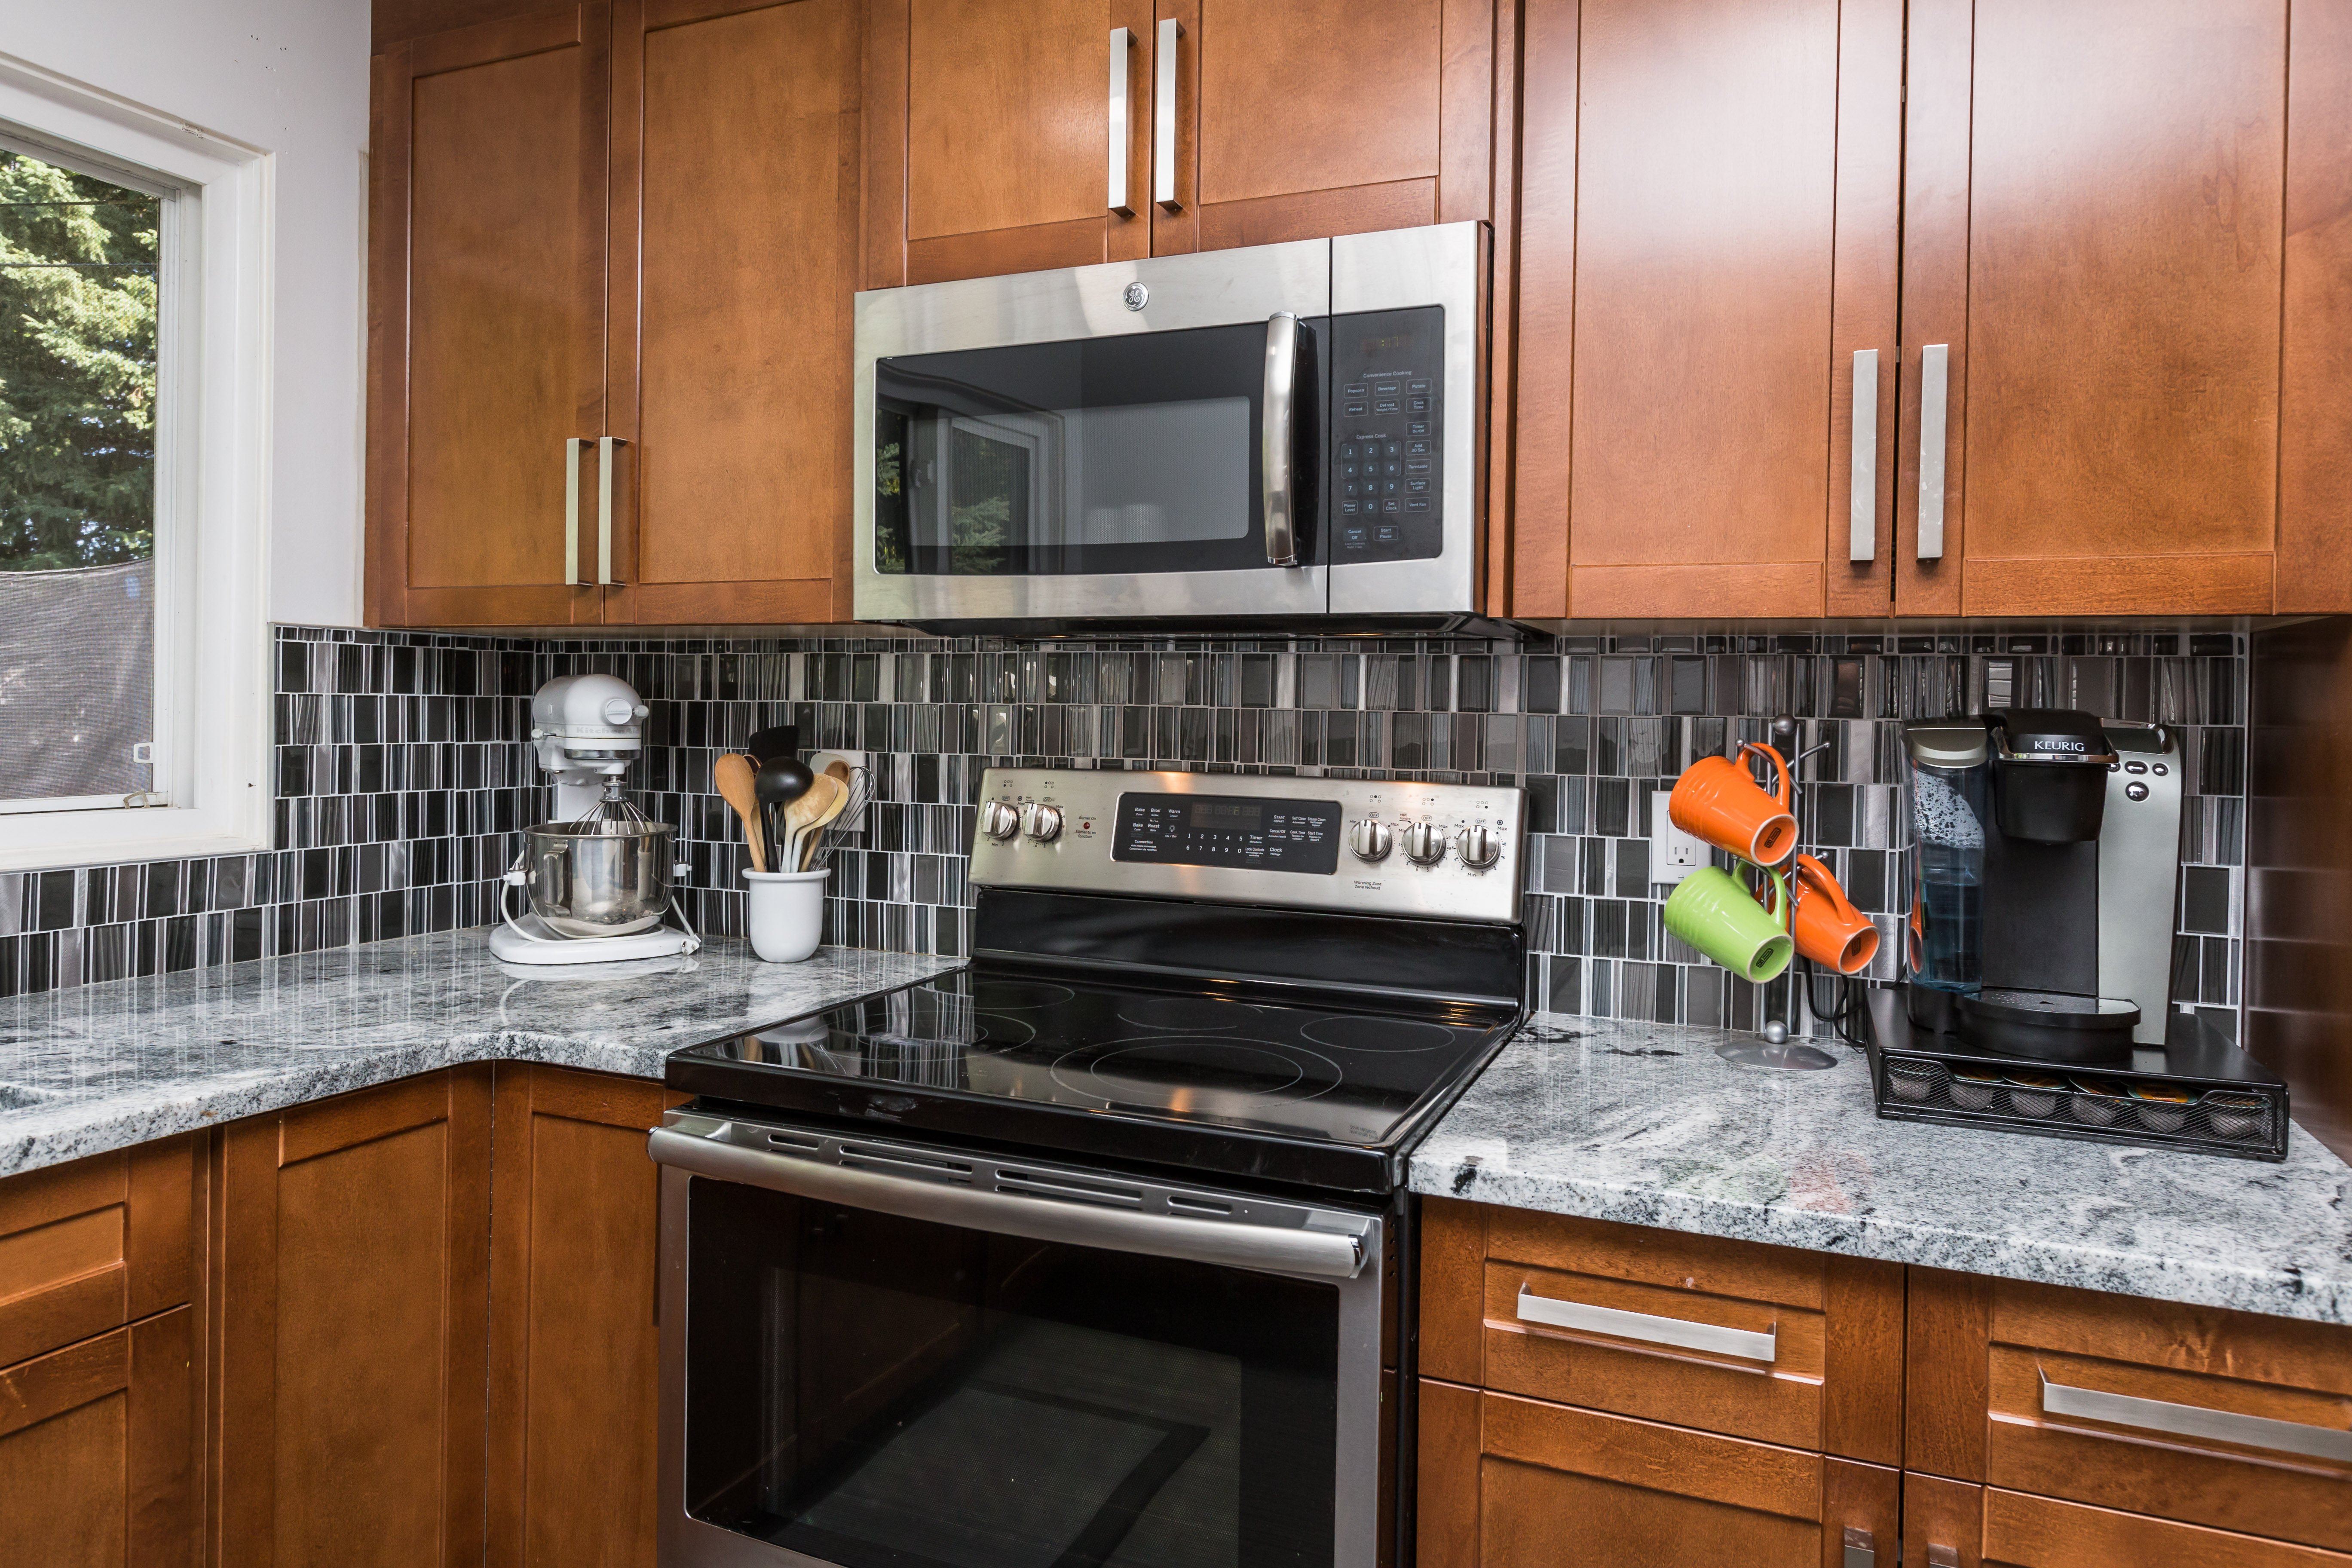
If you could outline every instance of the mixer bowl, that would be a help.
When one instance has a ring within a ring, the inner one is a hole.
[[[631,935],[656,926],[669,903],[675,828],[667,823],[589,821],[542,826],[525,830],[522,861],[531,907],[547,926],[564,937],[583,938]]]

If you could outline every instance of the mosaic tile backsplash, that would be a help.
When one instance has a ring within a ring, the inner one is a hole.
[[[1692,759],[1768,735],[1773,714],[1797,714],[1814,756],[1800,776],[1805,838],[1883,929],[1876,979],[1894,978],[1907,836],[1899,807],[1900,721],[2007,705],[2070,707],[2178,727],[2187,778],[2174,992],[2234,1035],[2240,985],[2248,668],[2242,635],[2141,630],[1868,637],[1690,635],[1532,639],[1526,645],[1452,639],[1162,639],[1023,644],[993,639],[534,640],[283,627],[278,633],[275,853],[0,876],[0,994],[485,923],[497,918],[498,875],[549,804],[528,753],[528,697],[551,675],[600,668],[629,679],[651,705],[646,761],[632,781],[647,813],[676,824],[694,865],[689,911],[707,931],[740,931],[742,847],[710,783],[712,759],[767,724],[797,723],[803,745],[869,752],[877,795],[860,840],[835,861],[827,940],[866,947],[960,954],[972,937],[965,859],[979,773],[988,763],[1512,780],[1529,792],[1528,1001],[1560,1012],[1744,1026],[1787,1013],[1786,980],[1759,994],[1664,933],[1648,858],[1654,799]]]

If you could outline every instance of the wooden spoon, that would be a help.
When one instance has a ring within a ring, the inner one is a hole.
[[[830,820],[830,814],[836,812],[846,792],[839,781],[828,775],[816,775],[806,791],[784,806],[782,824],[783,850],[781,864],[797,870],[803,836],[821,820]]]
[[[739,754],[725,754],[715,760],[713,775],[715,787],[743,824],[754,871],[767,871],[764,835],[759,828],[761,810],[755,789],[755,769],[751,758]]]
[[[827,780],[836,785],[833,797],[802,832],[794,851],[796,868],[805,871],[812,868],[810,864],[827,827],[842,815],[855,793],[853,785],[828,773]]]

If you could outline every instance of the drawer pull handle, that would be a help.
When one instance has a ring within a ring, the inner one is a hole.
[[[1182,210],[1177,193],[1178,42],[1184,31],[1181,23],[1171,17],[1159,21],[1155,61],[1155,114],[1153,168],[1154,186],[1153,200],[1171,214]]]
[[[1874,1537],[1871,1531],[1847,1526],[1843,1531],[1843,1568],[1875,1568]]]
[[[2187,1405],[2103,1392],[2054,1383],[2040,1373],[2042,1407],[2045,1414],[2091,1419],[2176,1436],[2223,1441],[2319,1458],[2352,1463],[2352,1432]]]
[[[1853,563],[1871,563],[1874,558],[1876,509],[1876,484],[1878,352],[1874,349],[1854,352],[1852,365],[1850,495],[1849,510],[1849,559]]]
[[[1948,396],[1948,344],[1931,344],[1922,348],[1919,436],[1918,491],[1916,542],[1916,558],[1922,562],[1939,560],[1944,552]]]
[[[1776,1330],[1758,1332],[1691,1321],[1556,1300],[1532,1294],[1523,1284],[1517,1296],[1517,1313],[1522,1321],[1584,1331],[1771,1363],[1776,1360]]]
[[[1134,216],[1127,192],[1130,145],[1129,82],[1131,53],[1135,42],[1131,29],[1118,27],[1109,29],[1107,209],[1122,216]]]

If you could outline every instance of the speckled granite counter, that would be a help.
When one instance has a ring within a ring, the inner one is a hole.
[[[1878,1120],[1861,1053],[1823,1072],[1780,1072],[1734,1067],[1714,1054],[1725,1032],[1538,1014],[1433,1131],[1412,1161],[1412,1190],[1513,1206],[2334,1323],[2352,1323],[2352,1169],[2297,1128],[2283,1165]]]
[[[692,960],[519,975],[490,960],[481,931],[458,931],[287,958],[54,991],[0,1001],[0,1177],[465,1062],[516,1058],[657,1079],[671,1051],[738,1031],[783,1021],[958,967],[961,961],[831,948],[797,965],[761,963],[742,942],[718,938]]]

